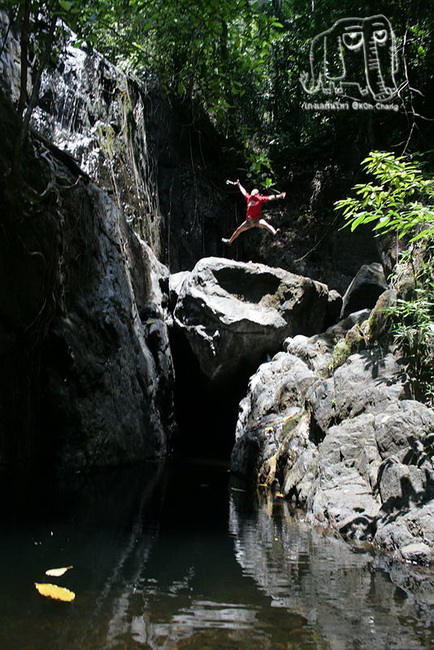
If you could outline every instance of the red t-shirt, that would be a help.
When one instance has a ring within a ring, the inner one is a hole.
[[[252,196],[248,193],[245,197],[247,202],[246,220],[257,220],[261,218],[262,214],[262,203],[269,201],[270,196],[266,196],[258,194]]]

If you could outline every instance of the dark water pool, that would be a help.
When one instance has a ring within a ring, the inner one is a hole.
[[[229,473],[223,464],[192,462],[153,464],[106,473],[92,478],[78,476],[57,487],[40,477],[26,484],[3,485],[0,543],[0,649],[77,650],[114,648],[131,649],[193,648],[199,650],[229,649],[386,648],[434,648],[433,604],[434,600],[434,576],[415,567],[387,568],[367,550],[356,549],[312,529],[290,511],[283,500],[263,497],[256,501],[230,483]],[[75,591],[76,601],[63,604],[38,595],[33,583],[48,581]],[[46,578],[45,569],[71,565],[75,567],[60,578]]]

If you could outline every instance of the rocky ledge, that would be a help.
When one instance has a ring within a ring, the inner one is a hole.
[[[288,337],[282,351],[258,369],[250,381],[247,395],[241,403],[231,464],[233,472],[261,486],[273,488],[298,507],[302,507],[313,524],[327,527],[348,539],[367,542],[401,560],[432,564],[434,560],[434,470],[432,458],[434,441],[434,410],[412,399],[404,362],[395,351],[369,346],[369,310],[357,312],[320,335]],[[352,354],[350,342],[358,338],[361,350]],[[346,343],[348,356],[342,355]]]
[[[238,383],[250,376],[246,395],[240,404],[231,461],[231,471],[252,485],[278,492],[296,507],[303,508],[312,524],[326,527],[347,539],[370,543],[403,561],[434,563],[434,469],[432,457],[434,442],[434,411],[413,398],[405,362],[396,349],[374,345],[381,329],[381,310],[394,296],[387,289],[381,270],[375,265],[363,266],[343,298],[320,283],[260,264],[243,263],[217,258],[205,258],[191,271],[169,277],[169,290],[175,328],[185,336],[206,379],[217,384],[238,377]],[[351,304],[360,310],[348,315]]]

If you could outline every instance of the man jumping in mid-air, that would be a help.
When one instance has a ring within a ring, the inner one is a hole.
[[[234,232],[229,239],[222,238],[222,241],[227,244],[232,244],[233,242],[241,233],[254,227],[259,227],[267,230],[274,235],[279,232],[264,219],[262,217],[262,204],[269,201],[281,198],[285,198],[287,192],[282,192],[277,195],[261,195],[258,189],[253,189],[250,194],[245,189],[238,180],[235,184],[237,185],[244,196],[247,202],[246,219]]]

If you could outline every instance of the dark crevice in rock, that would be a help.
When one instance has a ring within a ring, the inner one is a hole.
[[[324,439],[326,434],[322,428],[321,428],[313,416],[310,418],[309,435],[309,440],[313,443],[318,446]],[[332,424],[336,424],[333,421]]]
[[[216,385],[209,380],[200,370],[199,363],[182,333],[173,328],[170,333],[170,341],[175,370],[175,414],[178,430],[174,446],[175,453],[180,455],[215,458],[229,460],[234,441],[234,434],[239,402],[246,393],[248,381],[248,371],[245,376]]]

